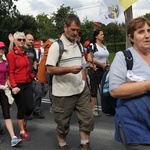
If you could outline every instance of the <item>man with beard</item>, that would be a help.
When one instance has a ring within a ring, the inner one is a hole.
[[[57,63],[59,58],[59,47],[58,42],[54,42],[51,46],[48,55],[46,63],[48,73],[53,75],[52,92],[52,105],[54,113],[54,119],[57,124],[57,137],[59,145],[59,150],[68,150],[69,148],[67,144],[66,138],[69,131],[71,117],[74,111],[75,112],[79,122],[79,129],[81,140],[80,146],[80,150],[90,150],[90,133],[94,127],[94,123],[92,111],[92,107],[90,99],[90,94],[88,86],[86,84],[86,75],[84,67],[81,65],[86,63],[86,62],[76,42],[76,38],[79,32],[80,28],[80,22],[79,18],[75,15],[69,15],[66,20],[64,26],[64,32],[60,38],[63,43],[64,47],[64,51],[59,64]]]

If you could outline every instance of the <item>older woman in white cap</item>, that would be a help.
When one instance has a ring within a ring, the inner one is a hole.
[[[11,145],[12,147],[16,146],[22,142],[23,141],[15,136],[13,127],[12,122],[10,116],[10,100],[9,102],[10,98],[12,101],[13,99],[10,92],[8,88],[7,79],[8,64],[6,60],[3,59],[3,57],[6,47],[4,43],[2,42],[0,42],[0,101],[2,109],[3,115],[3,119],[4,117],[6,127],[10,135],[11,139]]]

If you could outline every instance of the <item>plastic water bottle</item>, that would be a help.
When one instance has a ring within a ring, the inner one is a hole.
[[[106,83],[103,87],[103,94],[107,96],[109,93],[109,83]]]

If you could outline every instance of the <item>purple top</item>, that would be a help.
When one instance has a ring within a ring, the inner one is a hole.
[[[5,85],[6,81],[6,74],[8,70],[8,64],[6,60],[2,60],[4,61],[0,62],[0,83],[1,85]]]

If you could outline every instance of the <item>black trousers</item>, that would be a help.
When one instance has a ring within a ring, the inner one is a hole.
[[[29,83],[20,83],[16,85],[21,89],[20,92],[19,92],[15,95],[13,94],[15,102],[17,106],[18,111],[17,112],[17,119],[24,119],[24,116],[28,116],[31,115],[32,112],[34,107],[33,94],[32,86],[31,82]]]
[[[10,119],[10,105],[9,105],[7,96],[6,96],[4,91],[2,89],[0,92],[0,101],[2,109],[3,117],[5,119]]]
[[[104,72],[103,68],[99,67],[95,72],[93,69],[88,69],[88,73],[90,80],[90,88],[91,96],[93,97],[97,97],[97,91],[99,87],[99,85],[101,82],[102,77],[104,73]]]

